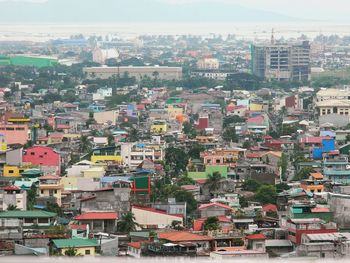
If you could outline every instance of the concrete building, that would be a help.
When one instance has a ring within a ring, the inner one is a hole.
[[[135,220],[141,227],[146,228],[158,228],[156,229],[165,228],[171,226],[171,225],[173,221],[177,221],[181,222],[182,225],[183,223],[183,214],[170,214],[163,210],[158,209],[154,208],[139,206],[132,206],[132,210],[131,210],[135,217]]]
[[[322,100],[316,103],[317,108],[318,110],[319,116],[329,115],[331,114],[340,115],[344,115],[348,116],[350,111],[350,100],[349,100],[348,100],[326,99],[328,100]]]
[[[182,68],[180,67],[153,66],[148,66],[136,67],[131,66],[127,67],[94,67],[84,68],[82,72],[86,73],[89,79],[96,79],[98,78],[103,79],[107,79],[112,77],[116,77],[118,74],[123,75],[124,73],[128,73],[130,77],[134,77],[139,80],[146,76],[153,79],[154,78],[169,80],[180,80],[182,77]]]
[[[130,167],[136,167],[140,165],[144,160],[159,161],[163,161],[164,157],[164,154],[163,145],[150,145],[131,143],[126,143],[121,145],[121,154],[124,164]]]
[[[38,194],[40,198],[43,198],[49,200],[53,198],[58,205],[61,206],[62,192],[64,186],[60,183],[61,177],[57,176],[45,175],[47,176],[43,176],[39,177],[39,185]]]
[[[21,210],[27,210],[27,192],[16,186],[7,186],[0,190],[0,211],[6,211],[10,205],[11,206],[16,207],[16,209]]]
[[[285,80],[302,81],[310,80],[311,76],[310,57],[310,45],[308,41],[305,41],[300,44],[276,44],[272,43],[269,45],[252,45],[251,49],[252,61],[252,73],[258,77],[268,80],[272,80],[273,79],[281,81]]]
[[[105,63],[107,59],[115,59],[119,58],[119,52],[115,49],[105,49],[97,48],[93,50],[92,55],[93,62],[104,64]]]
[[[197,64],[197,68],[203,70],[215,70],[219,69],[219,63],[218,59],[212,58],[205,58],[198,60]]]
[[[297,256],[309,257],[330,258],[334,259],[335,258],[349,257],[350,253],[350,233],[329,233],[327,234],[305,234],[302,236],[301,245],[297,249]]]
[[[326,89],[322,88],[321,90],[316,93],[316,102],[326,101],[331,100],[350,100],[350,88],[338,89],[334,88],[330,88]]]

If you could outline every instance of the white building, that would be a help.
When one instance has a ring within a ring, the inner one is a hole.
[[[109,59],[115,59],[119,58],[119,52],[115,49],[103,49],[97,48],[92,52],[93,58],[93,62],[99,63],[101,64],[105,64],[106,60]]]
[[[158,161],[162,161],[164,157],[164,151],[162,145],[156,144],[144,144],[130,143],[126,143],[121,145],[121,155],[125,165],[126,165],[130,167],[136,167],[140,165],[144,160]]]
[[[219,63],[218,59],[212,58],[204,58],[199,60],[198,60],[197,64],[197,68],[199,69],[210,70],[215,70],[219,69]]]

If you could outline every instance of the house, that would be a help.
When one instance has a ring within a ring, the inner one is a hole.
[[[65,255],[66,251],[72,248],[76,249],[77,254],[83,256],[95,256],[96,254],[96,249],[99,245],[96,239],[54,239],[53,241],[52,239],[53,247],[54,251],[61,255]]]
[[[245,237],[245,238],[247,242],[247,249],[249,249],[257,251],[264,252],[266,251],[265,244],[265,240],[267,239],[265,235],[263,234],[253,234]]]
[[[49,147],[43,146],[33,146],[24,151],[23,160],[23,162],[28,163],[32,164],[31,165],[40,167],[42,171],[46,174],[53,174],[60,175],[61,171],[60,172],[61,166],[61,158],[59,153],[58,153],[53,149]]]
[[[140,242],[131,242],[127,244],[128,247],[127,252],[128,256],[130,256],[134,258],[139,258],[141,257],[142,247],[142,243]]]
[[[228,217],[224,216],[217,216],[219,227],[220,225],[220,232],[226,234],[233,230],[233,226],[232,222]],[[207,217],[203,218],[200,218],[194,219],[193,226],[193,230],[196,231],[203,231],[204,229],[204,224],[207,219]]]
[[[208,204],[204,204],[200,205],[198,209],[200,213],[202,218],[204,217],[221,216],[226,216],[231,215],[232,209],[230,206],[219,203],[210,203]]]
[[[324,187],[325,181],[323,176],[322,173],[318,172],[314,173],[310,173],[309,179],[302,180],[300,184],[300,187],[307,191],[314,193],[314,192],[319,193],[324,191]]]
[[[13,211],[8,211],[0,212],[0,221],[2,220],[4,224],[3,223],[3,227],[7,228],[6,227],[10,228],[10,227],[15,225],[17,229],[19,227],[17,226],[22,226],[28,228],[28,229],[38,227],[38,226],[42,228],[43,229],[50,227],[54,222],[57,213],[53,213],[45,211],[23,211],[15,210]]]
[[[293,245],[291,242],[292,241],[281,239],[275,239],[271,240],[265,240],[266,253],[267,252],[268,252],[270,257],[274,257],[289,253],[293,251],[294,250]]]
[[[3,200],[0,204],[0,211],[6,211],[9,207],[10,206],[16,207],[16,209],[21,210],[27,210],[27,191],[23,190],[15,185],[10,185],[12,186],[7,186],[1,189],[0,190],[0,200]]]
[[[191,243],[196,245],[197,254],[199,252],[209,252],[211,251],[213,247],[213,243],[214,239],[211,237],[203,235],[195,234],[190,232],[182,231],[177,231],[175,232],[162,232],[158,233],[158,239],[161,241],[172,242],[170,243],[180,244]]]
[[[327,258],[331,259],[338,258],[348,257],[350,254],[350,233],[343,233],[335,232],[337,233],[317,234],[303,234],[300,246],[296,250],[298,256],[310,257]]]
[[[63,186],[60,182],[61,178],[62,177],[49,175],[45,175],[38,178],[39,180],[38,194],[40,199],[41,199],[43,204],[46,205],[47,202],[57,203],[60,207],[62,203],[62,201],[61,203],[62,197]]]
[[[93,232],[103,232],[108,233],[115,232],[117,223],[118,215],[116,212],[86,212],[76,216],[74,219],[79,222],[79,224],[89,225],[89,229]]]
[[[303,234],[322,234],[333,233],[337,232],[337,227],[335,223],[331,222],[328,223],[318,218],[308,218],[306,219],[289,219],[286,221],[286,225],[285,225],[288,230],[289,234],[288,235],[288,240],[289,240],[295,245],[300,245],[301,243],[301,239]]]
[[[167,128],[168,128],[167,124],[165,120],[157,120],[153,121],[153,122],[151,126],[151,133],[154,134],[165,134],[167,132]]]
[[[6,143],[9,145],[14,144],[18,144],[25,145],[30,138],[29,135],[30,135],[28,125],[26,124],[6,123],[2,124],[0,124],[0,133],[4,135],[5,137]]]
[[[171,226],[171,225],[173,221],[177,221],[181,222],[182,225],[183,223],[183,214],[172,214],[168,213],[164,210],[154,208],[139,206],[134,205],[131,210],[135,217],[135,221],[143,228],[154,228],[156,229],[163,228]]]

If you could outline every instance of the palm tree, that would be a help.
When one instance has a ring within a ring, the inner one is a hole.
[[[135,217],[133,213],[132,212],[128,212],[122,216],[121,220],[118,224],[118,231],[124,233],[128,233],[136,230],[138,223],[135,222]]]
[[[223,178],[219,172],[214,172],[213,174],[209,174],[207,178],[206,185],[208,188],[211,194],[212,194],[216,195],[218,190],[220,189],[220,182]]]
[[[128,141],[131,142],[137,142],[139,139],[139,131],[137,129],[133,128],[131,128],[128,134]]]

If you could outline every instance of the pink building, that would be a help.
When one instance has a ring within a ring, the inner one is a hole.
[[[0,124],[0,133],[5,135],[7,145],[14,144],[18,144],[25,145],[27,142],[29,138],[29,134],[28,127],[26,124],[11,124],[7,123],[9,124]]]
[[[54,175],[52,174],[60,175],[61,158],[60,155],[51,148],[44,146],[33,146],[35,147],[28,148],[24,153],[23,158],[23,162],[30,163],[34,166],[39,166],[45,174],[49,174]]]

